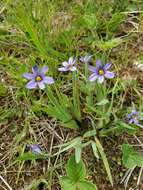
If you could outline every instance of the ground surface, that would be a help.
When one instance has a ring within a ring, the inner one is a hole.
[[[38,90],[28,91],[25,87],[25,81],[22,76],[25,70],[30,70],[32,65],[36,64],[41,65],[45,64],[49,66],[51,72],[56,78],[59,83],[60,90],[66,94],[70,94],[71,87],[70,82],[67,85],[68,78],[62,83],[60,75],[55,71],[60,64],[69,57],[73,55],[79,56],[88,53],[94,55],[95,59],[104,56],[113,63],[116,74],[119,79],[124,81],[119,90],[114,103],[116,113],[120,108],[120,104],[124,109],[124,113],[129,105],[134,101],[142,110],[143,80],[143,73],[142,69],[136,66],[134,62],[143,63],[143,2],[138,0],[124,1],[126,0],[87,0],[73,0],[69,1],[65,0],[55,0],[51,1],[45,0],[28,1],[20,0],[2,0],[0,3],[0,175],[5,181],[0,180],[0,189],[26,190],[34,189],[41,190],[60,190],[58,176],[65,175],[65,170],[64,166],[72,150],[50,159],[42,159],[35,161],[16,161],[16,158],[26,150],[26,145],[32,143],[38,143],[41,147],[43,151],[51,155],[56,152],[54,146],[61,144],[70,140],[83,132],[81,131],[74,131],[62,127],[58,120],[49,117],[45,110],[47,101],[45,94]],[[137,134],[137,138],[126,133],[118,134],[111,134],[105,138],[101,138],[101,141],[108,158],[114,181],[114,187],[110,186],[102,161],[97,162],[93,156],[90,149],[86,148],[82,155],[88,169],[89,179],[97,184],[99,190],[124,190],[124,185],[120,183],[127,169],[122,166],[122,159],[121,145],[126,142],[133,144],[138,144],[137,139],[143,142],[142,136],[143,132],[141,131]],[[139,168],[137,168],[131,177],[127,189],[135,189],[139,173]],[[143,184],[141,181],[138,190],[143,190]],[[46,180],[49,185],[44,186]],[[82,125],[84,131],[86,126]],[[115,41],[112,39],[120,39],[120,40]],[[130,79],[134,81],[128,83]],[[5,184],[6,181],[10,187]]]

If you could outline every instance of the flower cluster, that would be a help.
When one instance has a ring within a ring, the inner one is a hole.
[[[143,120],[143,117],[142,117],[140,112],[139,112],[134,109],[133,109],[130,114],[127,114],[126,118],[129,124],[134,124],[142,128],[143,128],[143,125],[141,125],[140,121]]]
[[[104,65],[102,64],[100,60],[97,60],[96,65],[96,67],[94,66],[89,65],[89,69],[92,73],[90,77],[89,76],[89,81],[93,81],[97,80],[99,83],[103,83],[104,79],[107,78],[114,78],[115,74],[114,72],[110,72],[109,69],[112,66],[110,65],[112,64],[108,63]],[[72,57],[70,57],[68,61],[69,62],[63,62],[63,67],[59,68],[58,70],[63,72],[68,71],[73,71],[77,70],[75,63],[76,65],[76,59],[75,59]],[[92,57],[92,55],[87,55],[85,56],[80,58],[80,61],[86,64],[90,62]]]
[[[88,55],[81,57],[79,60],[83,63],[85,64],[85,68],[91,72],[91,74],[88,78],[88,80],[92,82],[95,81],[98,83],[103,83],[106,78],[109,79],[111,79],[115,77],[115,73],[110,71],[109,69],[111,68],[111,64],[109,63],[103,64],[100,59],[96,61],[96,66],[91,65],[90,62],[91,64],[92,55]],[[52,77],[46,76],[46,74],[48,71],[49,70],[47,66],[43,66],[42,68],[37,67],[39,66],[34,66],[32,69],[32,73],[24,73],[23,76],[25,78],[29,80],[31,80],[26,84],[26,88],[30,89],[41,88],[39,89],[44,89],[46,85],[49,85],[54,83],[54,79]],[[67,60],[69,61],[65,61],[62,63],[62,67],[58,68],[58,71],[63,72],[73,72],[77,71],[76,59],[73,57],[71,57]],[[126,115],[126,119],[129,124],[133,124],[143,128],[143,126],[140,122],[143,118],[139,112],[134,109],[133,109],[130,114],[128,114]],[[36,144],[31,144],[33,145],[27,145],[27,146],[31,152],[37,154],[41,154],[42,152],[40,146]]]
[[[32,73],[24,73],[23,76],[25,78],[31,81],[27,83],[26,88],[30,89],[34,89],[38,87],[41,89],[44,89],[47,84],[52,84],[54,83],[54,79],[51,77],[46,76],[47,71],[48,73],[48,67],[46,66],[44,66],[40,69],[37,65],[32,68]],[[94,66],[89,65],[89,71],[93,72],[89,78],[89,81],[93,81],[97,80],[97,82],[102,83],[103,83],[104,79],[107,78],[114,78],[115,75],[114,72],[110,72],[109,69],[111,66],[112,65],[108,63],[104,65],[103,65],[99,59],[96,63],[96,67]],[[76,71],[77,69],[76,63],[76,59],[72,57],[70,57],[68,61],[65,61],[61,64],[64,66],[57,69],[62,72],[72,71]],[[80,61],[86,64],[90,63],[92,56],[93,55],[87,55],[85,56],[80,58]]]

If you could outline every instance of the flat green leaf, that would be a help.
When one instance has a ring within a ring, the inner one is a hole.
[[[110,100],[104,99],[99,102],[95,104],[99,106],[105,105],[110,102],[108,101]]]
[[[61,177],[60,179],[60,183],[62,190],[76,190],[76,184],[74,183],[73,182],[69,177],[63,176],[65,177]]]
[[[90,182],[84,180],[76,183],[73,183],[71,179],[68,177],[62,177],[60,178],[60,182],[62,189],[63,190],[97,190],[97,189],[96,185],[95,185]]]
[[[95,129],[93,130],[87,131],[83,136],[83,138],[92,137],[90,136],[95,136],[96,134],[96,130]]]
[[[36,154],[29,152],[30,153],[25,153],[19,156],[16,160],[23,161],[31,160],[35,160],[45,158],[47,157],[47,155],[41,154]]]
[[[88,14],[83,16],[83,21],[84,25],[82,26],[89,28],[87,29],[92,29],[96,28],[97,23],[97,19],[95,15],[96,14]]]
[[[91,95],[92,91],[93,93],[95,88],[95,83],[88,83],[84,84],[86,83],[81,83],[80,86],[80,91],[87,95]]]
[[[45,111],[48,113],[49,117],[52,117],[60,120],[64,120],[63,114],[55,107],[51,105],[48,105]]]
[[[71,121],[64,123],[63,121],[62,125],[67,128],[74,129],[78,129],[79,127],[76,121],[74,120],[69,120]]]
[[[98,160],[99,158],[97,147],[95,142],[93,140],[91,144],[94,155]]]
[[[107,174],[111,184],[113,187],[113,181],[111,173],[109,164],[105,153],[104,152],[103,148],[100,142],[97,138],[95,138],[96,144],[99,152],[103,161]]]
[[[126,123],[122,122],[123,121],[118,121],[117,125],[121,128],[124,129],[134,130],[136,129],[132,127]]]
[[[75,159],[77,164],[80,162],[81,158],[82,151],[82,147],[79,145],[80,146],[76,146],[75,149]]]
[[[63,147],[63,145],[65,145],[65,146],[62,150],[61,149],[59,153],[58,151],[58,154],[66,151],[72,148],[74,148],[78,145],[79,145],[81,141],[81,137],[78,137],[76,138],[71,141],[62,145],[56,146],[59,147]]]
[[[61,120],[65,121],[63,122],[68,122],[72,117],[71,116],[68,112],[66,105],[61,104],[58,99],[53,92],[50,87],[47,87],[46,89],[48,97],[50,102],[54,108],[54,109],[59,111],[63,116],[60,116],[63,118]]]
[[[79,190],[97,190],[97,189],[96,185],[92,184],[91,182],[85,181],[81,181],[78,183],[78,187],[77,190],[79,187]]]
[[[65,147],[72,144],[76,144],[74,146],[77,144],[79,143],[77,142],[80,142],[81,137],[77,137],[73,139],[74,140],[69,141],[66,143],[64,143],[53,147],[58,148]]]
[[[124,166],[131,169],[132,168],[137,166],[139,167],[143,167],[143,156],[136,151],[135,151],[131,145],[127,144],[123,144],[122,148],[123,156],[122,158]]]
[[[123,41],[121,38],[114,38],[108,41],[100,41],[96,42],[96,44],[95,45],[99,48],[103,50],[106,50],[114,48],[121,44]]]
[[[82,160],[77,164],[75,158],[75,156],[72,156],[69,160],[66,167],[67,171],[67,173],[70,179],[74,182],[76,182],[82,180],[86,177],[86,171],[85,166]]]
[[[60,178],[61,190],[97,190],[97,189],[96,185],[92,184],[92,183],[85,180],[86,174],[85,166],[83,162],[84,161],[81,161],[77,164],[75,160],[75,156],[71,156],[71,157],[68,162],[66,168],[67,172],[67,176],[62,177]]]
[[[49,115],[50,116],[60,120],[62,124],[62,126],[66,127],[67,128],[75,129],[79,128],[79,127],[76,121],[72,119],[73,117],[68,109],[68,99],[65,95],[61,94],[59,95],[55,95],[52,91],[50,87],[47,87],[47,94],[49,99],[50,105],[48,105],[47,110],[46,110]]]

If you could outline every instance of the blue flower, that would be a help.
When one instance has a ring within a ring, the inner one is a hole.
[[[24,72],[23,77],[30,80],[31,81],[27,83],[26,88],[30,89],[34,89],[38,87],[41,89],[44,89],[46,84],[52,84],[54,83],[54,79],[52,77],[48,77],[45,75],[48,70],[48,67],[47,66],[43,66],[40,70],[39,67],[37,65],[32,68],[32,73],[25,73]]]
[[[134,124],[142,128],[143,128],[143,127],[140,123],[141,120],[143,120],[143,118],[140,113],[141,112],[139,112],[134,109],[133,109],[130,114],[127,114],[126,119],[127,117],[127,122],[130,124]]]
[[[112,64],[108,63],[104,65],[103,66],[100,60],[97,60],[96,63],[96,67],[92,66],[89,66],[89,70],[92,72],[93,72],[89,78],[89,81],[93,81],[97,80],[99,83],[103,83],[104,79],[107,78],[114,78],[115,74],[114,72],[110,72],[109,69],[111,66],[111,65]]]
[[[37,154],[41,154],[42,152],[40,146],[37,144],[30,144],[32,145],[27,145],[27,146],[30,150],[31,152]]]
[[[63,67],[58,68],[59,71],[64,72],[69,71],[73,71],[77,70],[76,65],[75,67],[76,61],[77,60],[72,57],[70,57],[68,61],[65,61],[62,63]]]
[[[89,63],[90,62],[92,57],[94,56],[92,55],[85,55],[87,56],[82,56],[80,59],[81,62],[85,63]]]

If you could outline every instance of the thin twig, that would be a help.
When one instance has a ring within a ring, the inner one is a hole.
[[[143,172],[143,167],[141,167],[138,178],[137,182],[137,186],[140,184],[142,172]]]
[[[143,149],[143,144],[140,140],[135,134],[134,136],[139,143],[142,147]]]
[[[2,176],[0,174],[0,178],[9,189],[9,190],[13,190],[12,189]]]
[[[4,186],[0,185],[1,188],[2,186],[2,189],[7,190]]]
[[[130,172],[130,169],[128,169],[125,174],[120,183],[122,184],[123,183]]]
[[[134,14],[139,13],[143,13],[143,11],[129,11],[127,12],[121,12],[124,14]]]
[[[52,154],[53,144],[54,139],[55,135],[54,133],[53,133],[51,141],[50,149],[49,154],[51,155]],[[49,156],[48,163],[48,169],[49,169],[51,161],[51,158]]]
[[[125,181],[124,186],[125,184],[125,189],[126,189],[130,178],[135,168],[134,166],[131,170],[130,168],[130,171]]]

